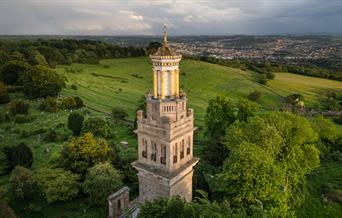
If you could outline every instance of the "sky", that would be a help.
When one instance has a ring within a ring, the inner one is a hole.
[[[0,35],[14,35],[29,34],[38,35],[42,34],[57,35],[162,35],[163,25],[166,25],[171,35],[213,35],[252,34],[262,35],[273,34],[342,34],[342,0],[206,0],[94,0],[0,0]]]

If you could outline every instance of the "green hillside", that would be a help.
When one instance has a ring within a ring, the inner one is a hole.
[[[335,81],[285,73],[277,73],[275,79],[265,86],[255,82],[258,76],[256,73],[248,72],[199,61],[191,60],[183,60],[181,63],[181,86],[188,95],[190,107],[195,109],[197,124],[203,124],[206,106],[209,99],[219,94],[224,94],[236,98],[245,98],[253,91],[258,90],[263,94],[259,103],[266,109],[273,110],[279,109],[280,105],[280,97],[295,93],[299,93],[305,96],[307,105],[312,105],[323,96],[326,90],[330,89],[335,90],[342,89],[342,82]],[[63,92],[64,95],[78,95],[84,99],[87,105],[105,112],[110,112],[111,108],[115,106],[122,107],[128,111],[132,120],[135,116],[135,111],[139,101],[146,92],[152,88],[152,82],[151,65],[149,59],[145,57],[143,58],[109,59],[101,61],[99,65],[94,65],[76,64],[69,66],[61,66],[57,69],[67,77],[67,87]],[[71,88],[72,83],[77,86],[77,91]]]

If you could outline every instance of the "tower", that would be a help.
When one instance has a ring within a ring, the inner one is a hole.
[[[168,44],[166,31],[164,26],[164,41],[162,47],[159,48],[156,53],[150,56],[153,67],[153,94],[146,95],[146,114],[141,110],[137,112],[137,128],[136,132],[138,137],[138,159],[131,165],[138,170],[139,188],[139,201],[152,200],[158,197],[170,197],[178,195],[188,201],[192,201],[192,187],[193,167],[198,163],[199,159],[193,156],[193,136],[196,128],[193,125],[194,117],[193,110],[187,108],[187,99],[185,93],[179,91],[179,63],[182,56],[171,50]]]

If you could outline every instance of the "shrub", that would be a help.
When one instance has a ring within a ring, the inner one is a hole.
[[[16,166],[14,170],[11,173],[10,180],[9,178],[10,184],[10,188],[12,192],[16,199],[22,199],[30,197],[34,192],[35,188],[35,182],[33,178],[33,174],[32,171],[24,167],[20,166]]]
[[[122,185],[122,177],[118,171],[109,163],[99,163],[89,169],[85,180],[83,184],[83,189],[85,193],[89,195],[90,201],[93,205],[105,205],[107,200],[106,200],[109,195],[114,192],[118,190]]]
[[[275,74],[272,72],[267,72],[266,74],[266,78],[271,80],[275,78]]]
[[[48,97],[43,101],[41,102],[39,106],[39,110],[43,111],[52,112],[57,112],[59,108],[58,109],[58,104],[56,98],[50,96],[46,96]]]
[[[7,90],[7,88],[0,80],[0,104],[4,104],[9,102],[10,100]]]
[[[47,67],[37,65],[37,66],[33,67],[29,72],[25,73],[23,81],[25,94],[32,98],[37,98],[51,96],[57,96],[58,94],[65,85],[64,80],[64,78],[62,77],[53,70]]]
[[[70,114],[68,118],[68,127],[73,133],[73,135],[79,135],[82,129],[83,125],[84,118],[83,115],[80,114],[76,112],[74,112]]]
[[[62,101],[62,106],[65,110],[66,109],[70,110],[75,109],[77,108],[77,104],[74,98],[75,97],[65,97],[67,98],[63,98]]]
[[[7,173],[9,168],[9,163],[6,156],[2,150],[0,150],[0,175],[3,175]]]
[[[110,128],[108,122],[107,123],[104,119],[97,117],[93,117],[88,119],[84,122],[84,125],[82,129],[82,132],[90,132],[94,134],[92,135],[99,137],[103,137],[105,138],[109,136],[110,132]]]
[[[7,122],[9,122],[11,119],[10,115],[8,114],[10,113],[1,113],[0,116],[0,123]]]
[[[261,97],[262,93],[261,92],[256,90],[257,91],[251,92],[248,96],[248,98],[249,100],[257,102]]]
[[[32,122],[35,118],[34,116],[30,116],[21,114],[17,114],[14,119],[14,122],[19,124],[22,123],[27,123]]]
[[[21,143],[15,146],[5,146],[3,149],[3,151],[6,156],[7,160],[9,164],[9,170],[11,170],[15,168],[18,165],[28,168],[30,168],[32,164],[33,160],[33,155],[31,150],[30,147],[23,143]]]
[[[76,108],[80,108],[84,107],[84,103],[82,99],[80,97],[76,96],[74,97],[73,97],[76,103]]]
[[[73,198],[78,194],[79,190],[79,186],[78,179],[79,181],[79,176],[71,173],[70,171],[66,171],[60,168],[53,169],[49,168],[44,168],[39,170],[38,170],[34,176],[35,181],[36,181],[40,191],[46,200],[46,201],[50,203],[58,201],[65,201],[69,200]]]
[[[24,101],[22,100],[15,100],[10,102],[10,111],[11,115],[14,115],[12,116],[19,114],[28,114],[28,110],[30,105]]]
[[[73,90],[77,90],[77,85],[76,84],[72,84],[71,87]]]
[[[44,141],[49,142],[54,142],[56,141],[58,136],[56,131],[53,129],[51,129],[45,134]]]
[[[115,108],[112,109],[112,116],[115,122],[125,120],[128,116],[127,112],[124,109],[115,107]]]
[[[267,84],[267,79],[265,74],[260,74],[260,75],[258,83],[265,85]]]
[[[106,140],[102,139],[98,139],[94,137],[92,133],[87,133],[77,138],[73,138],[69,141],[66,144],[63,148],[60,159],[60,163],[63,167],[79,174],[84,175],[89,167],[93,166],[96,163],[107,161],[113,159],[114,155],[113,151],[106,141]]]

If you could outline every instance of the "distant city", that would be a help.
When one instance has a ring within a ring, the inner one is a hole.
[[[230,36],[169,36],[171,46],[177,51],[188,56],[201,56],[212,57],[220,59],[239,59],[266,60],[284,63],[298,64],[301,65],[305,64],[328,68],[335,71],[342,71],[340,64],[342,60],[342,36],[308,35],[298,36],[300,35],[271,35],[263,36],[241,35],[234,35]],[[33,36],[0,36],[0,39],[27,39],[50,38],[69,38],[78,39],[97,40],[122,46],[137,46],[146,47],[152,41],[160,41],[161,36],[53,36],[35,35]]]

